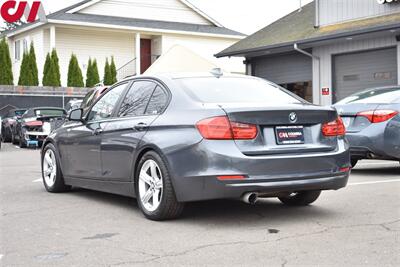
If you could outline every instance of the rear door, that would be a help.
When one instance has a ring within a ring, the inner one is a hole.
[[[103,179],[115,181],[129,181],[132,175],[135,152],[141,140],[153,122],[163,110],[167,102],[168,96],[167,91],[157,83],[151,80],[139,80],[134,82],[121,103],[115,119],[111,120],[104,130],[101,143],[102,159]]]

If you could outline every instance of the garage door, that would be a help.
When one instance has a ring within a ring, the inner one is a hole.
[[[306,56],[299,53],[294,54],[283,55],[259,58],[251,60],[252,66],[253,75],[259,77],[266,79],[278,84],[284,84],[300,82],[312,81],[312,62],[311,58]]]
[[[352,94],[368,88],[395,85],[397,84],[397,53],[396,48],[389,48],[391,49],[386,49],[343,55],[338,55],[333,58],[334,70],[334,80],[333,84],[334,100],[336,102]]]

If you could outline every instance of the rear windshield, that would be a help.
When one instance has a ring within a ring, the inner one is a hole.
[[[35,115],[38,116],[63,116],[65,114],[64,110],[54,109],[39,109],[35,110]]]
[[[338,102],[337,104],[363,103],[372,103],[376,104],[383,103],[395,103],[400,102],[400,88],[386,88],[384,89],[375,89],[361,92],[350,96]]]
[[[266,81],[260,79],[228,77],[215,78],[206,77],[202,78],[189,78],[177,79],[177,82],[183,86],[187,94],[191,96],[195,100],[204,103],[258,103],[275,105],[297,103],[303,103],[300,99],[283,89]]]

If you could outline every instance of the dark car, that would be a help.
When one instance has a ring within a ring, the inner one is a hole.
[[[286,205],[307,205],[315,201],[323,190],[336,190],[346,186],[350,170],[350,161],[348,145],[344,137],[345,129],[335,109],[313,105],[270,82],[254,77],[235,75],[175,75],[171,74],[127,79],[107,90],[90,108],[86,116],[82,116],[82,109],[72,111],[69,117],[70,121],[48,136],[42,150],[42,170],[44,185],[49,192],[59,192],[68,190],[73,186],[103,191],[137,198],[139,206],[147,218],[161,220],[177,217],[181,212],[185,202],[216,199],[240,198],[249,203],[255,203],[258,197],[278,197]]]
[[[11,142],[12,140],[12,133],[13,133],[17,123],[17,120],[21,118],[21,116],[25,113],[26,109],[11,109],[4,117],[1,121],[1,126],[3,131],[2,136],[2,140],[5,142]]]
[[[346,135],[350,145],[352,165],[355,166],[360,159],[365,159],[400,160],[400,86],[389,87],[369,89],[350,96],[337,103],[335,106],[343,119],[347,129]]]
[[[66,112],[63,108],[47,107],[38,107],[36,108],[28,109],[17,122],[16,126],[13,133],[13,142],[18,143],[21,148],[29,146],[36,146],[41,147],[42,143],[51,132],[52,131],[58,128],[65,122],[66,118]]]

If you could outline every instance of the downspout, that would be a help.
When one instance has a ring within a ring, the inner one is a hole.
[[[320,7],[319,3],[319,0],[315,0],[315,17],[314,28],[318,28],[320,25],[320,16],[319,5]]]
[[[320,105],[322,105],[321,92],[320,93],[321,87],[321,70],[320,57],[313,55],[310,53],[306,51],[299,48],[297,43],[294,43],[294,50],[307,56],[313,58],[311,59],[315,59],[318,65],[317,67],[318,71],[318,84],[317,82],[318,88],[318,100]]]

